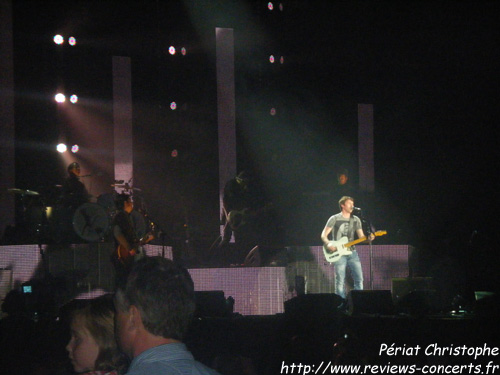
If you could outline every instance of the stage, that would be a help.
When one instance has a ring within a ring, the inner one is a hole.
[[[300,294],[333,294],[335,290],[334,263],[326,263],[321,246],[304,246],[300,247],[286,247],[274,253],[272,258],[261,255],[261,266],[218,267],[202,268],[188,268],[194,282],[196,292],[223,292],[225,297],[234,299],[234,312],[243,315],[271,315],[283,313],[285,302]],[[4,298],[8,291],[30,281],[42,279],[48,275],[63,285],[65,298],[87,298],[114,291],[114,271],[110,258],[113,248],[113,243],[91,243],[89,244],[55,245],[16,245],[0,247],[0,298]],[[369,246],[363,245],[357,247],[363,267],[365,290],[392,290],[392,278],[406,278],[409,274],[408,258],[414,248],[408,245],[374,245],[372,249],[373,257],[370,268]],[[148,256],[163,256],[172,260],[172,248],[168,246],[146,245],[145,249]],[[373,283],[370,277],[373,272]]]
[[[471,365],[475,369],[484,369],[496,357],[484,354],[478,357],[441,355],[429,352],[419,356],[391,355],[381,351],[384,346],[406,348],[419,346],[424,350],[460,347],[493,349],[498,346],[498,328],[496,310],[488,307],[474,311],[437,311],[427,297],[433,286],[428,278],[408,278],[410,271],[408,259],[414,249],[407,245],[375,245],[372,249],[372,281],[368,246],[358,246],[365,276],[365,290],[357,295],[354,291],[348,296],[348,307],[342,307],[344,301],[335,294],[334,266],[324,261],[322,248],[318,246],[288,247],[270,257],[261,253],[262,266],[188,268],[195,285],[197,304],[196,316],[184,341],[197,359],[210,366],[252,366],[256,374],[269,375],[290,372],[293,365],[316,366],[326,363],[344,365],[365,363],[368,367],[382,365],[414,366],[417,374],[426,366]],[[110,259],[113,243],[65,245],[28,245],[4,246],[0,248],[0,291],[2,299],[10,289],[31,286],[26,301],[37,294],[37,289],[50,286],[49,291],[59,305],[78,299],[86,299],[113,291],[114,274]],[[46,344],[37,347],[38,361],[49,368],[66,359],[67,334],[61,321],[43,320],[39,314],[35,320],[43,334],[37,339]],[[146,245],[147,255],[172,258],[172,248],[153,245]],[[8,344],[14,358],[27,350],[23,340],[19,346]],[[18,363],[9,356],[9,363],[18,370]],[[40,295],[48,296],[46,288]],[[393,309],[399,303],[400,311]]]

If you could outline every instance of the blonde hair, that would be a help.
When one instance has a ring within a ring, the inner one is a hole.
[[[128,363],[125,355],[120,352],[117,345],[114,334],[114,317],[115,313],[112,295],[104,295],[89,301],[90,302],[83,307],[72,312],[72,320],[79,319],[99,346],[99,353],[94,366],[94,371],[109,371],[116,370],[120,373],[126,369]]]

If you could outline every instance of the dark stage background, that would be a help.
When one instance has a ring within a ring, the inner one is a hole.
[[[54,2],[14,1],[14,66],[16,98],[16,188],[50,192],[64,179],[66,163],[53,148],[62,134],[69,142],[80,143],[84,173],[95,174],[85,182],[95,196],[112,191],[113,175],[112,84],[111,59],[113,55],[131,56],[134,128],[134,186],[141,189],[141,198],[149,213],[169,235],[169,241],[191,244],[195,252],[203,253],[219,233],[218,161],[215,59],[215,27],[235,28],[236,105],[238,168],[252,170],[268,200],[275,202],[277,225],[283,245],[318,245],[320,232],[329,216],[337,211],[336,172],[347,167],[352,185],[350,191],[376,227],[390,233],[379,242],[415,245],[422,253],[420,263],[432,267],[442,264],[466,268],[473,283],[488,286],[497,281],[491,266],[498,260],[496,222],[498,152],[498,2],[387,2],[283,1],[284,9],[267,10],[267,1],[226,1],[208,2],[185,1],[127,2]],[[374,105],[375,163],[375,193],[357,192],[357,103]],[[52,98],[57,87],[78,91],[81,101],[68,112],[59,110]],[[58,48],[51,40],[55,33],[76,36],[78,46]],[[167,54],[169,45],[187,48],[187,56]],[[269,55],[284,56],[284,63],[269,64]],[[178,103],[175,112],[170,109],[171,101]],[[481,254],[471,260],[471,249]],[[269,114],[273,106],[278,111],[274,117]],[[476,281],[477,273],[486,281]]]

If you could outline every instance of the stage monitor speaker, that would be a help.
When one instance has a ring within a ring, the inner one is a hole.
[[[420,291],[433,291],[433,281],[432,277],[410,277],[408,278],[392,278],[392,295],[394,303],[396,303],[401,299],[411,292]]]
[[[343,301],[341,297],[336,294],[333,293],[329,294],[302,294],[284,302],[285,314],[291,317],[316,317],[319,315],[333,316],[338,310]]]
[[[398,312],[413,315],[425,315],[430,313],[439,311],[439,302],[435,291],[433,287],[433,281],[432,277],[411,277],[407,278],[392,278],[392,295],[394,303]]]
[[[475,295],[474,314],[479,317],[492,318],[496,318],[500,313],[500,300],[499,296],[496,292],[488,291],[475,291]]]
[[[349,313],[353,315],[364,314],[369,314],[392,315],[394,312],[394,308],[391,293],[389,290],[351,290],[347,298]]]
[[[232,307],[227,302],[223,291],[196,291],[195,294],[196,307],[195,314],[196,317],[227,317],[232,313],[231,309]]]
[[[417,316],[421,316],[433,313],[439,312],[440,308],[438,299],[435,291],[431,290],[413,290],[396,301],[396,308],[399,313],[403,313]]]

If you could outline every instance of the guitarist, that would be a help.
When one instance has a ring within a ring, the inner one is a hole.
[[[115,203],[117,212],[113,220],[113,233],[115,241],[115,249],[112,257],[116,272],[117,284],[125,280],[135,260],[139,259],[146,256],[140,246],[141,245],[148,242],[153,239],[151,235],[144,241],[138,240],[131,216],[134,206],[130,195],[123,193],[116,196]]]
[[[330,244],[329,236],[331,233],[333,241],[338,241],[343,237],[347,237],[349,241],[354,240],[355,234],[360,238],[365,237],[362,227],[361,220],[356,216],[352,214],[354,209],[354,199],[348,196],[343,196],[339,201],[339,207],[341,212],[330,217],[327,222],[321,234],[322,241],[327,251],[332,253],[338,250],[333,244]],[[363,290],[363,276],[361,263],[357,252],[353,245],[350,250],[352,250],[352,254],[342,256],[335,264],[336,294],[344,298],[346,297],[345,290],[345,285],[346,267],[348,266],[354,281],[354,290]],[[371,241],[376,237],[371,233],[367,240]]]
[[[246,224],[245,213],[251,211],[255,208],[255,201],[251,187],[249,186],[250,182],[250,178],[247,172],[241,171],[237,176],[229,180],[225,185],[223,199],[223,212],[221,221],[224,226],[224,232],[222,241],[219,246],[221,247],[227,244],[230,240],[234,231],[241,229],[245,230]]]

